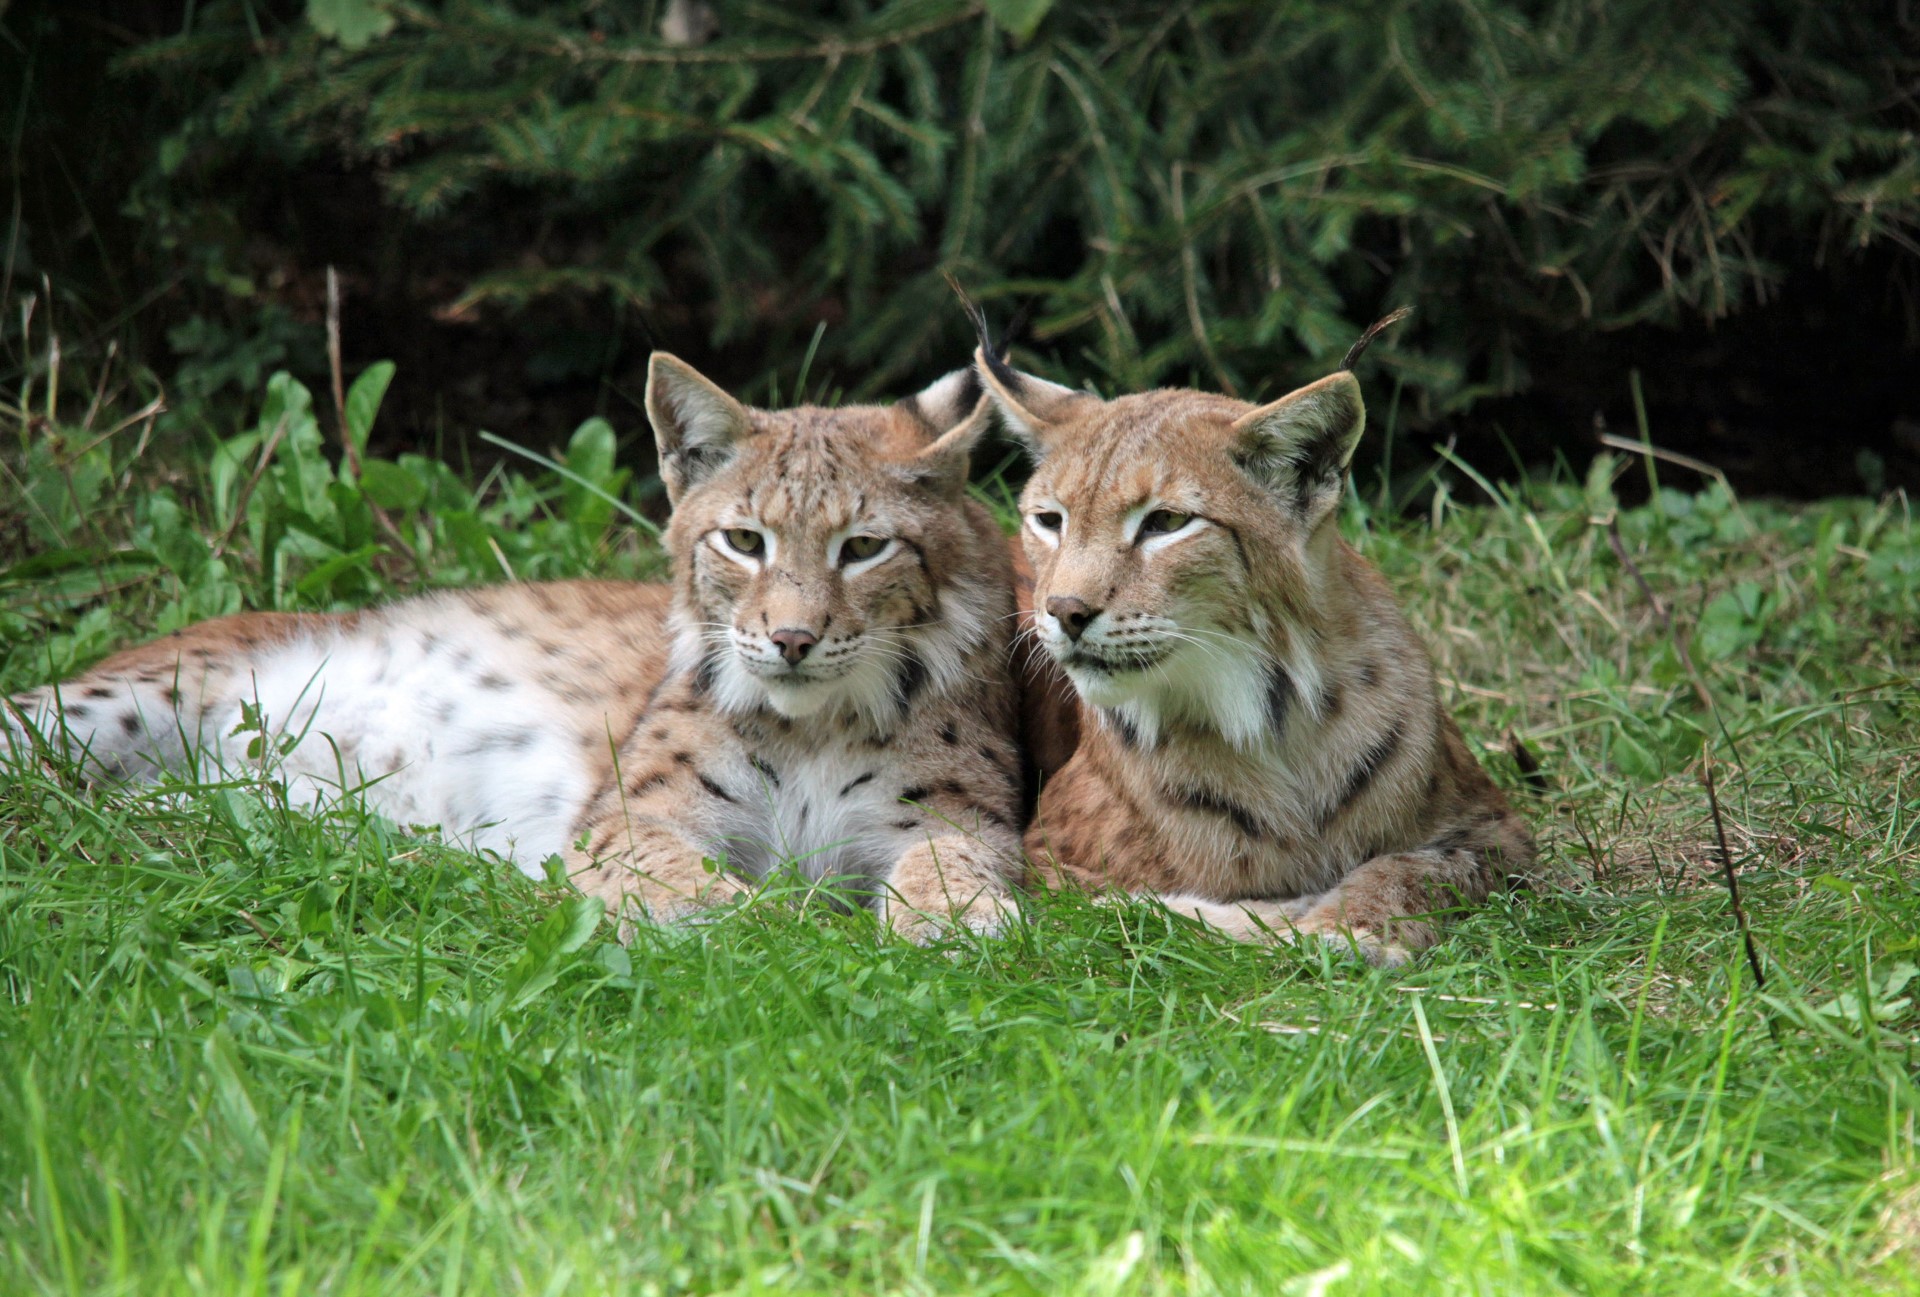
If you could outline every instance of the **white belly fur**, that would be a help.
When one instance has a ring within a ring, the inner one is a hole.
[[[209,709],[201,740],[222,770],[252,765],[246,746],[259,732],[235,732],[247,707],[255,707],[275,741],[296,740],[290,750],[270,762],[296,801],[315,804],[357,791],[372,810],[403,825],[437,825],[450,840],[510,857],[528,875],[539,878],[545,857],[563,851],[588,795],[589,772],[581,758],[576,712],[539,683],[516,647],[474,617],[453,628],[443,608],[434,619],[434,641],[415,628],[382,624],[353,634],[302,639],[262,654],[247,675],[233,679]]]

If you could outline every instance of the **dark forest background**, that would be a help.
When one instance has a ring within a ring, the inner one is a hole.
[[[1070,4],[1038,0],[759,3],[626,0],[0,0],[0,106],[6,165],[0,380],[48,382],[53,335],[77,401],[106,369],[167,399],[166,437],[239,425],[277,367],[325,388],[325,276],[338,268],[347,374],[379,358],[400,365],[377,436],[393,445],[467,454],[478,429],[548,446],[596,411],[613,421],[636,468],[651,457],[638,404],[649,349],[670,349],[755,401],[811,394],[894,396],[965,361],[972,337],[944,276],[967,285],[1033,370],[1107,391],[1174,383],[1266,396],[1329,371],[1368,321],[1401,304],[1418,311],[1369,355],[1370,459],[1412,494],[1439,444],[1497,476],[1586,461],[1602,428],[1706,460],[1744,490],[1806,495],[1920,487],[1920,5],[1719,0],[1456,0]]]

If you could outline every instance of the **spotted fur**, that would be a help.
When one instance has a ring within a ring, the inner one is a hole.
[[[1436,914],[1481,901],[1533,861],[1532,837],[1472,755],[1439,698],[1430,659],[1377,572],[1339,536],[1333,517],[1364,415],[1358,383],[1344,371],[1260,408],[1204,392],[1163,390],[1103,401],[1010,369],[984,347],[976,364],[1008,426],[1032,451],[1037,467],[1022,497],[1024,548],[1034,571],[1026,627],[1078,697],[1078,747],[1047,778],[1025,844],[1043,882],[1145,892],[1246,940],[1334,934],[1373,962],[1396,963],[1437,940]],[[1060,721],[1029,720],[1029,729],[1062,732]]]
[[[308,804],[354,792],[386,816],[509,856],[534,877],[558,853],[579,886],[633,919],[678,917],[790,864],[806,879],[838,879],[879,894],[892,923],[919,936],[952,919],[989,929],[1011,912],[1010,879],[1018,874],[1020,794],[1007,656],[1013,606],[1009,565],[997,528],[964,494],[968,452],[989,419],[970,370],[894,406],[758,411],[739,404],[673,357],[655,356],[646,395],[674,512],[666,537],[675,567],[671,585],[568,581],[437,593],[366,611],[332,615],[248,614],[209,621],[115,656],[78,678],[11,698],[0,753],[67,745],[100,778],[151,778],[166,769],[203,778],[266,765]],[[724,532],[752,526],[767,538],[766,560],[751,565],[726,549]],[[848,562],[850,537],[867,557]]]

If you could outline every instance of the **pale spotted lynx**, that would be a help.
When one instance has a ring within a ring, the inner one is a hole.
[[[532,875],[555,853],[579,886],[619,910],[666,919],[740,892],[786,861],[810,879],[843,878],[878,892],[894,925],[925,936],[928,915],[990,929],[1009,913],[1019,857],[1020,764],[1013,739],[1015,703],[1006,665],[1013,604],[1004,541],[984,511],[964,495],[969,453],[988,420],[971,370],[891,407],[749,409],[669,355],[650,365],[647,404],[674,513],[665,536],[674,569],[670,586],[585,581],[440,592],[365,611],[326,615],[252,614],[216,619],[114,656],[77,678],[12,698],[6,733],[21,752],[43,740],[80,755],[95,775],[141,779],[168,769],[205,778],[269,756],[295,798],[310,802],[353,790],[384,816],[510,856]]]

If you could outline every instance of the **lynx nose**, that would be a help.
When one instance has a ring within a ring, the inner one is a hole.
[[[1078,642],[1087,627],[1102,610],[1089,607],[1083,599],[1070,596],[1051,596],[1046,601],[1046,611],[1057,620],[1072,641]]]
[[[770,635],[770,639],[779,649],[786,662],[798,665],[818,642],[818,636],[804,629],[791,627],[777,630]]]

